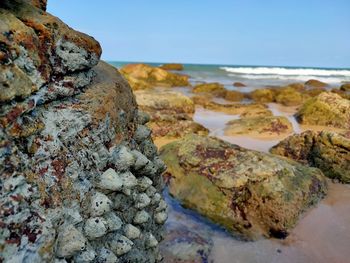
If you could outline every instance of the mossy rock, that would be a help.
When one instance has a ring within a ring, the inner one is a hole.
[[[299,123],[304,124],[313,125],[317,125],[332,126],[332,127],[348,129],[350,128],[350,101],[341,97],[338,95],[331,92],[323,92],[316,97],[312,98],[305,102],[296,114],[296,117]]]
[[[258,102],[265,103],[274,102],[276,94],[276,91],[272,89],[266,88],[262,88],[264,89],[257,89],[251,92],[250,94],[250,98],[255,101]]]
[[[264,136],[278,136],[291,133],[294,131],[292,125],[286,117],[278,116],[263,116],[261,117],[252,117],[239,119],[228,122],[226,127],[224,131],[226,135],[244,135],[257,137]]]
[[[300,134],[295,134],[285,139],[275,146],[271,148],[270,152],[290,158],[304,164],[307,164],[321,169],[326,176],[340,181],[344,183],[350,183],[350,139],[336,133],[324,131],[318,132],[307,131]]]
[[[204,83],[196,85],[195,85],[192,90],[193,93],[209,93],[219,97],[224,97],[226,93],[226,89],[225,88],[222,84],[218,83]]]
[[[275,102],[279,103],[286,106],[294,106],[302,104],[306,99],[307,95],[304,95],[299,92],[295,89],[289,86],[288,87],[280,89],[277,92],[277,94],[275,98]]]
[[[180,71],[184,70],[184,66],[182,64],[176,63],[167,63],[169,64],[164,64],[159,67],[160,68],[166,70],[171,70]]]
[[[319,201],[327,193],[327,184],[324,176],[319,169],[307,167],[296,162],[272,155],[249,150],[240,147],[215,138],[189,135],[182,139],[167,145],[161,148],[161,157],[169,168],[164,176],[168,184],[170,194],[180,201],[183,206],[194,210],[218,224],[223,226],[234,234],[246,239],[256,239],[262,236],[282,238],[286,237],[291,229],[297,222],[301,214]]]

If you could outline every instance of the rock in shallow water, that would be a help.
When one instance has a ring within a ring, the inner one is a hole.
[[[270,149],[270,153],[281,155],[295,160],[301,163],[316,167],[322,170],[327,177],[337,179],[344,183],[350,183],[350,139],[336,133],[324,131],[318,133],[318,132],[307,131],[301,134],[296,134],[289,137]]]
[[[296,162],[275,156],[245,149],[220,140],[215,138],[190,135],[181,140],[164,146],[161,150],[161,156],[169,168],[164,178],[168,183],[170,193],[186,207],[193,209],[236,234],[248,239],[254,239],[264,236],[270,236],[284,238],[296,223],[301,213],[305,211],[311,206],[316,204],[326,194],[327,186],[325,178],[320,170],[304,166]]]

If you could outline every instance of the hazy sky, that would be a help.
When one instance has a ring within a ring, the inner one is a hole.
[[[324,67],[350,67],[350,0],[203,0],[49,0],[48,11],[57,16],[72,27],[95,37],[101,44],[103,48],[103,59],[119,61],[176,62],[251,65],[319,66]]]

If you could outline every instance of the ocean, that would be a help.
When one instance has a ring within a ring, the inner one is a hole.
[[[234,90],[238,90],[246,92],[267,86],[281,86],[292,83],[303,83],[311,79],[316,79],[326,83],[333,88],[338,87],[344,83],[350,82],[350,69],[330,68],[318,68],[296,67],[281,67],[259,66],[222,65],[210,65],[188,64],[184,64],[184,70],[180,73],[189,75],[191,83],[194,84],[204,82],[218,82],[224,85],[227,89]],[[124,65],[130,63],[137,63],[135,62],[116,62],[110,61],[109,63],[119,68]],[[242,88],[236,88],[231,85],[235,82],[243,82],[248,87]],[[163,63],[145,63],[155,66],[161,65]]]

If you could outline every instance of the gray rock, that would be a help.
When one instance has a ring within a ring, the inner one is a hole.
[[[124,255],[125,254],[129,252],[134,244],[131,240],[124,236],[119,234],[115,234],[108,242],[108,245],[111,250],[118,256]]]
[[[134,223],[137,224],[142,224],[148,222],[148,221],[150,218],[149,212],[148,214],[145,210],[143,210],[138,212],[137,212],[133,220]]]
[[[89,240],[93,240],[100,237],[104,236],[107,232],[107,223],[104,218],[100,217],[94,217],[86,220],[84,227],[84,232],[87,237]]]
[[[90,215],[94,217],[99,216],[101,216],[106,213],[109,212],[111,208],[112,202],[105,194],[99,192],[95,192],[91,197],[90,210]]]
[[[125,236],[131,240],[140,238],[141,232],[138,228],[131,224],[128,224],[124,226],[124,232]]]
[[[140,144],[141,143],[145,140],[150,138],[151,134],[151,130],[146,126],[142,125],[138,125],[137,129],[136,130],[134,136],[134,140],[135,138],[136,142]]]
[[[165,211],[161,212],[155,213],[154,218],[156,223],[159,224],[164,224],[168,217],[167,213]]]
[[[132,153],[134,155],[135,161],[133,168],[138,171],[145,167],[150,161],[147,157],[140,152],[136,150],[133,150]]]
[[[146,234],[145,240],[145,244],[147,248],[153,248],[157,246],[158,245],[158,241],[157,240],[153,235],[152,233],[147,233],[149,234]]]
[[[123,223],[121,219],[113,212],[110,212],[106,214],[105,213],[104,218],[106,222],[106,225],[108,229],[108,231],[114,231],[118,230],[122,227]]]
[[[73,256],[77,253],[85,249],[86,247],[86,243],[87,241],[83,234],[79,231],[72,225],[68,225],[61,228],[58,235],[57,242],[56,255],[59,257],[64,257],[68,258]]]
[[[96,186],[101,189],[106,190],[117,191],[122,189],[123,185],[123,181],[119,174],[114,170],[114,169],[110,168],[104,172],[97,180]]]
[[[138,209],[142,209],[146,207],[151,204],[151,199],[146,195],[148,194],[142,193],[140,194],[138,194],[135,201],[135,207]]]
[[[98,252],[96,260],[99,263],[115,263],[119,262],[117,256],[110,250],[106,248],[101,248]]]
[[[137,120],[138,118],[138,123],[142,125],[144,125],[150,121],[150,115],[147,113],[139,110],[138,113]]]
[[[138,179],[138,190],[142,192],[146,191],[153,183],[153,181],[147,177],[145,176],[144,176]]]
[[[127,171],[134,165],[135,161],[134,155],[132,153],[126,146],[122,146],[115,148],[112,152],[112,161],[113,163],[119,171]]]

